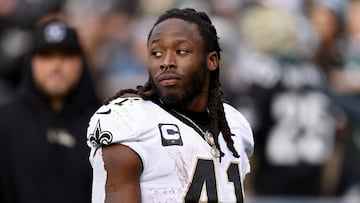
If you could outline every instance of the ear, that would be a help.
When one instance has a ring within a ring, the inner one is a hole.
[[[212,51],[214,52],[210,52],[207,56],[207,67],[209,71],[213,71],[217,68],[219,63],[219,59],[218,55],[216,51]]]

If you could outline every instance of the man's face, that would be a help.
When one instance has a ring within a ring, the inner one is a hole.
[[[174,105],[200,102],[200,98],[207,98],[209,79],[209,73],[206,66],[207,62],[204,50],[204,45],[203,38],[200,36],[198,28],[196,24],[187,22],[180,19],[172,18],[173,19],[168,19],[155,26],[149,39],[148,46],[148,52],[150,65],[149,68],[150,76],[155,86],[157,92],[164,103]],[[164,67],[168,66],[173,67],[169,70],[164,72]]]
[[[69,93],[77,84],[80,79],[82,71],[83,62],[80,56],[75,54],[65,54],[58,52],[49,52],[45,54],[35,54],[32,59],[32,71],[34,82],[41,92],[49,98],[61,98],[66,97]]]

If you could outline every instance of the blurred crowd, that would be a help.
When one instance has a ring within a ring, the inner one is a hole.
[[[221,60],[221,74],[224,97],[244,114],[249,121],[254,131],[255,143],[255,155],[252,160],[252,172],[247,181],[246,191],[250,202],[292,202],[296,198],[304,201],[325,200],[333,202],[360,202],[360,97],[360,0],[151,0],[0,0],[0,104],[11,100],[21,80],[23,57],[30,49],[30,32],[48,18],[55,16],[62,19],[77,30],[91,74],[94,79],[97,96],[103,100],[112,95],[120,89],[134,87],[145,82],[148,77],[146,64],[147,56],[146,46],[147,36],[155,19],[168,8],[177,7],[190,7],[209,13],[217,30],[222,51]]]

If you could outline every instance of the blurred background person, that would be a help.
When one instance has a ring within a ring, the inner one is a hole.
[[[341,51],[343,63],[341,68],[333,71],[330,76],[331,84],[333,90],[337,93],[343,95],[352,95],[360,93],[360,65],[359,67],[360,59],[360,19],[359,21],[360,13],[360,0],[346,0],[347,3],[345,9],[343,27],[344,25],[344,37],[341,43]]]
[[[334,97],[338,103],[346,112],[348,123],[347,136],[344,143],[344,158],[339,176],[340,183],[339,181],[338,191],[339,195],[345,198],[346,202],[360,202],[360,165],[359,161],[360,153],[360,0],[348,0],[344,16],[344,37],[341,44],[343,60],[343,66],[339,69],[334,70],[331,74],[331,82]]]
[[[326,93],[327,81],[323,71],[312,60],[312,56],[316,50],[316,46],[310,46],[315,42],[314,33],[300,8],[298,13],[287,10],[268,1],[259,1],[244,12],[240,20],[241,30],[243,38],[246,42],[247,48],[242,47],[235,65],[229,71],[229,76],[233,93],[232,103],[238,106],[239,110],[247,115],[254,130],[255,142],[255,150],[253,180],[252,185],[254,196],[265,197],[302,198],[325,196],[329,193],[334,194],[334,188],[327,188],[328,184],[336,184],[336,179],[332,179],[333,171],[329,175],[328,166],[334,156],[336,141],[342,127],[341,123],[342,115],[331,99]],[[334,164],[329,167],[339,167]]]
[[[307,3],[305,12],[308,18],[310,24],[314,30],[314,37],[317,43],[314,55],[313,54],[312,59],[317,66],[322,69],[327,80],[331,83],[330,79],[330,74],[335,70],[339,70],[343,66],[342,49],[342,43],[344,39],[344,23],[345,9],[347,0],[308,0]]]
[[[0,92],[2,96],[0,98],[0,104],[10,99],[13,95],[20,82],[20,68],[22,65],[24,54],[30,49],[31,30],[39,19],[50,13],[60,13],[65,2],[65,0],[38,0],[34,1],[22,0],[1,0],[0,3]]]
[[[87,62],[78,39],[76,31],[61,21],[51,19],[33,30],[32,37],[32,48],[21,70],[23,74],[20,87],[14,98],[0,107],[1,122],[0,127],[1,140],[6,144],[1,148],[0,191],[0,202],[18,203],[65,202],[90,202],[91,180],[91,170],[87,160],[89,151],[86,146],[86,130],[90,115],[99,107],[100,103],[95,93],[95,87],[87,66]]]

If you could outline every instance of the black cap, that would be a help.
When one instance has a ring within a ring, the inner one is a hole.
[[[59,21],[53,21],[42,26],[35,29],[33,33],[32,44],[32,48],[33,53],[45,52],[49,50],[57,50],[66,52],[77,53],[82,53],[78,37],[76,31],[72,28],[68,26],[63,22]]]

